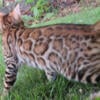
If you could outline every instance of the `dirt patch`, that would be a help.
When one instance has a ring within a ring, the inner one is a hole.
[[[100,6],[100,0],[82,0],[79,2],[70,2],[69,4],[65,2],[61,2],[65,5],[62,6],[62,3],[60,7],[59,5],[59,10],[58,15],[61,16],[65,16],[69,14],[81,12],[83,10],[87,8],[91,8],[91,10],[96,7]]]

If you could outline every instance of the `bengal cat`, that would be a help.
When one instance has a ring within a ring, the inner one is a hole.
[[[2,43],[4,56],[6,67],[4,85],[4,93],[8,93],[11,88],[15,82],[18,70],[21,65],[25,63],[29,65],[40,69],[45,71],[48,80],[55,80],[57,74],[60,74],[67,78],[67,79],[72,80],[78,81],[83,83],[87,83],[98,84],[100,83],[100,24],[99,22],[95,24],[90,25],[84,24],[61,24],[42,27],[36,28],[27,28],[25,27],[23,22],[21,19],[21,14],[20,9],[18,4],[11,12],[7,13],[4,12],[0,12],[0,27],[2,34]]]

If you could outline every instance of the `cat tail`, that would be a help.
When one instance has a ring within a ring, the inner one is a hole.
[[[93,31],[100,35],[100,21],[96,22],[93,26]]]

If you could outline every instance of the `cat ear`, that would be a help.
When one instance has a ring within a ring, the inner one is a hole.
[[[16,5],[16,6],[10,14],[16,21],[19,21],[21,17],[21,13],[19,4]]]
[[[5,13],[1,12],[0,13],[0,17],[2,17],[6,15]]]
[[[2,20],[3,19],[4,13],[0,12],[0,24]]]
[[[0,12],[0,32],[4,31],[3,30],[3,18],[6,14],[2,12]]]
[[[94,24],[94,31],[98,32],[98,30],[100,34],[100,21],[98,21],[98,22]]]

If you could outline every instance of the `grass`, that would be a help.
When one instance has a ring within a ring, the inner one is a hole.
[[[51,20],[46,22],[42,22],[38,24],[34,24],[30,26],[29,27],[26,23],[25,25],[30,28],[35,27],[39,27],[49,25],[63,23],[74,23],[78,24],[76,23],[84,24],[82,23],[87,24],[92,24],[98,21],[99,19],[100,21],[100,7],[98,7],[94,9],[90,8],[87,8],[83,10],[84,11],[75,14],[71,14],[69,15],[64,17],[60,17],[59,19],[59,17],[54,19],[55,20]],[[28,20],[32,18],[28,17],[24,20]]]
[[[95,90],[100,90],[100,85],[96,87],[93,86],[89,84],[85,85],[80,83],[72,82],[69,81],[64,78],[65,77],[59,76],[56,78],[58,79],[53,82],[50,82],[47,80],[45,75],[44,72],[34,68],[30,67],[29,67],[24,66],[20,68],[18,73],[17,80],[7,100],[42,100],[88,100],[88,98],[87,98],[90,94],[91,93]],[[88,10],[84,11],[75,15],[70,15],[66,17],[62,18],[58,18],[58,19],[40,24],[41,26],[50,24],[49,25],[57,23],[65,23],[69,22],[78,23],[93,23],[98,20],[100,20],[100,7],[96,8],[91,10],[92,11]],[[0,93],[2,92],[3,86],[3,80],[4,76],[5,66],[3,59],[1,45],[1,37],[0,39]],[[33,26],[30,27],[34,27],[34,24]],[[37,27],[39,26],[38,24]]]

